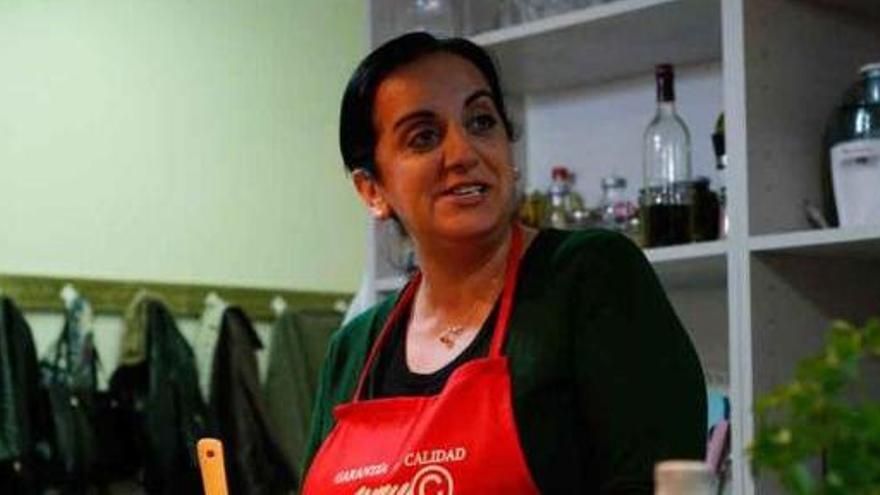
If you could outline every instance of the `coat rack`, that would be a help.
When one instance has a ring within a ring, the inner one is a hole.
[[[345,293],[304,291],[191,284],[160,283],[119,280],[12,275],[0,275],[0,293],[14,299],[19,307],[26,311],[47,311],[58,312],[64,310],[64,304],[58,295],[66,285],[71,285],[90,302],[95,313],[110,314],[122,314],[138,291],[146,290],[160,295],[177,317],[198,317],[202,313],[206,296],[213,293],[232,304],[239,306],[254,320],[275,320],[272,301],[279,297],[291,310],[314,309],[338,310],[346,305],[353,295]]]

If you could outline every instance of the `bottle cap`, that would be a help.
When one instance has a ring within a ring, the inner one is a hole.
[[[870,63],[863,66],[859,69],[860,74],[865,75],[871,72],[880,72],[880,62],[873,62],[875,63]]]
[[[552,168],[551,175],[552,179],[557,179],[557,178],[565,180],[570,177],[570,173],[567,167],[563,166],[557,166]]]
[[[657,95],[657,100],[660,102],[671,102],[675,100],[674,83],[674,67],[672,64],[664,63],[655,66],[655,72]]]

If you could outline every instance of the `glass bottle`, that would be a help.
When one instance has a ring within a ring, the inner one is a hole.
[[[568,227],[572,229],[581,229],[589,227],[592,220],[592,212],[586,207],[582,196],[575,189],[574,184],[576,177],[574,173],[569,170],[567,180],[569,187],[569,192],[566,203],[566,210],[568,217]]]
[[[692,241],[692,215],[690,147],[690,137],[687,127],[675,111],[674,70],[671,64],[656,65],[657,113],[647,127],[644,135],[643,162],[644,187],[640,196],[640,207],[645,247],[653,247],[684,243]]]
[[[570,172],[566,167],[558,166],[552,169],[551,173],[552,181],[548,191],[549,206],[548,209],[548,219],[546,223],[549,227],[560,229],[565,229],[569,227],[569,219],[571,200]]]
[[[541,0],[540,3],[542,8],[541,17],[547,17],[564,13],[572,10],[575,6],[574,0]]]
[[[601,226],[607,229],[622,232],[626,231],[635,208],[626,198],[627,182],[625,178],[616,176],[604,177],[601,182],[602,194],[598,206],[598,211],[601,216]]]
[[[826,133],[828,152],[828,165],[824,171],[826,204],[830,220],[842,226],[880,223],[880,196],[877,192],[880,181],[880,62],[863,66],[860,70],[861,80],[852,85],[845,94],[842,102],[831,118]]]
[[[524,21],[520,3],[520,0],[500,0],[498,8],[497,19],[496,24],[498,28],[505,28],[519,24]]]
[[[459,12],[457,16],[458,29],[457,30],[458,36],[472,36],[487,31],[499,28],[502,21],[503,17],[507,15],[507,9],[510,8],[505,0],[500,0],[489,2],[482,0],[460,0],[456,2],[453,2],[453,6],[458,8]]]
[[[545,222],[547,218],[548,202],[547,195],[540,191],[535,190],[523,197],[519,210],[519,220],[524,224],[536,228],[541,228],[545,226]]]
[[[435,35],[447,37],[456,35],[457,33],[454,11],[448,0],[408,0],[402,12],[402,17],[399,21],[398,31],[402,32],[413,31],[425,31]]]

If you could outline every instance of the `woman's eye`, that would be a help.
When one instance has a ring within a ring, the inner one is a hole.
[[[437,143],[439,139],[439,133],[434,129],[427,128],[419,130],[413,134],[411,136],[408,141],[408,146],[418,151],[428,150],[434,147]]]
[[[478,134],[484,133],[494,128],[497,124],[497,120],[492,114],[482,114],[471,118],[468,122],[468,127],[471,132]]]

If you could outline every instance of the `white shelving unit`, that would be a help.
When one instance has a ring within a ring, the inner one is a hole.
[[[713,166],[709,135],[718,112],[724,110],[728,155],[728,196],[731,225],[727,240],[645,250],[647,255],[695,343],[704,365],[715,376],[729,377],[733,425],[733,494],[778,493],[773,483],[752,479],[745,452],[754,430],[752,414],[754,399],[791,376],[798,359],[817,350],[830,320],[844,318],[859,321],[880,311],[880,226],[810,231],[802,207],[804,200],[821,205],[822,136],[826,120],[862,64],[880,60],[880,0],[619,0],[528,23],[479,34],[471,38],[495,54],[512,112],[522,129],[522,138],[515,146],[515,159],[524,171],[526,189],[545,188],[550,167],[562,162],[576,171],[581,194],[594,203],[600,178],[611,173],[626,176],[632,186],[640,183],[640,134],[654,110],[652,67],[659,62],[676,63],[679,109],[691,129],[696,174],[713,177]],[[398,288],[403,280],[386,253],[397,242],[386,226],[372,225],[368,250],[367,284],[370,298]],[[373,46],[394,34],[390,28],[396,0],[367,0]]]
[[[645,249],[645,254],[649,261],[656,264],[666,264],[680,262],[688,262],[695,259],[724,257],[728,249],[726,241],[713,241],[711,242],[704,242],[675,246]]]
[[[492,50],[502,69],[507,91],[515,94],[534,93],[612,81],[643,73],[661,60],[680,65],[696,64],[719,59],[721,51],[720,5],[717,1],[697,0],[626,0],[605,4],[475,36],[473,41]],[[669,36],[675,32],[688,32],[688,37]],[[621,44],[620,33],[626,33],[627,41]]]
[[[714,241],[678,246],[648,249],[645,252],[647,258],[654,266],[655,270],[667,289],[673,291],[678,290],[708,288],[725,288],[726,281],[727,241]]]
[[[750,239],[750,250],[755,254],[776,252],[816,256],[831,256],[855,259],[880,260],[880,226],[867,226],[863,227],[855,227],[755,236]]]

